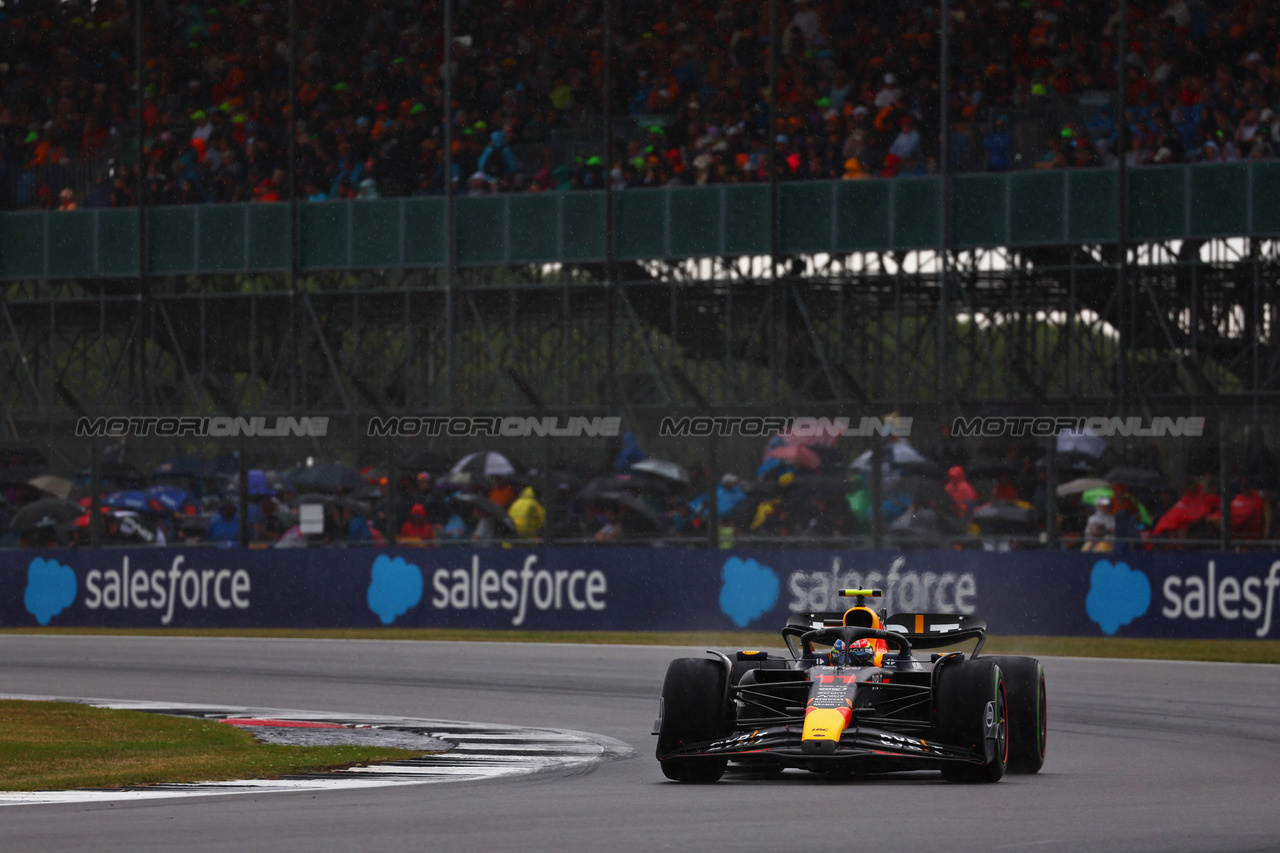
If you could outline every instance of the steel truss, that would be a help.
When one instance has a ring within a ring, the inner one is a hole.
[[[718,410],[879,414],[930,408],[940,413],[1222,411],[1255,422],[1280,394],[1276,317],[1280,314],[1280,241],[1239,239],[1135,244],[1128,255],[1128,288],[1122,288],[1113,245],[1086,245],[1023,250],[1003,248],[952,252],[944,289],[936,251],[780,258],[775,268],[768,257],[618,263],[610,285],[603,265],[460,268],[449,281],[441,270],[321,274],[300,278],[292,292],[284,276],[212,277],[137,281],[20,283],[8,286],[0,303],[0,364],[5,431],[15,436],[64,433],[77,416],[105,414],[328,414],[356,418],[372,414],[607,411],[644,419],[645,413]],[[454,311],[452,361],[445,350],[447,305]]]

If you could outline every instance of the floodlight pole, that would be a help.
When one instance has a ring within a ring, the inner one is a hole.
[[[291,405],[296,405],[297,375],[300,357],[295,313],[299,262],[299,213],[296,182],[297,88],[296,78],[297,54],[296,23],[296,0],[289,0],[288,9],[289,46],[288,57],[288,119],[286,127],[287,140],[289,214],[289,268],[288,277],[290,328],[292,333],[290,339],[293,352],[290,368],[290,395]]]
[[[138,326],[141,333],[137,336],[139,380],[139,388],[146,389],[146,363],[145,326],[146,314],[150,304],[150,296],[147,282],[148,250],[146,219],[145,141],[144,98],[144,52],[143,0],[135,0],[135,58],[135,106],[136,114],[135,127],[138,148],[137,181],[138,238],[137,243],[137,263],[139,296],[138,307]]]
[[[615,343],[616,327],[616,277],[614,201],[611,178],[611,123],[612,119],[611,100],[611,30],[612,2],[604,0],[602,33],[603,43],[602,67],[603,131],[605,182],[604,192],[605,260],[606,333],[606,402],[612,404],[617,387]]]
[[[939,140],[939,194],[940,216],[939,285],[937,357],[938,390],[941,398],[946,394],[948,386],[948,322],[950,309],[949,302],[949,252],[951,244],[951,215],[949,169],[949,136],[948,117],[950,0],[941,0],[940,43]]]
[[[1128,139],[1127,116],[1127,89],[1126,84],[1128,32],[1127,0],[1118,0],[1119,16],[1117,38],[1117,121],[1118,189],[1117,209],[1118,215],[1117,242],[1117,325],[1119,357],[1117,363],[1118,415],[1125,416],[1127,409],[1127,387],[1129,379],[1129,351],[1132,341],[1130,326],[1132,309],[1129,285],[1128,254],[1129,231],[1128,224],[1128,176],[1127,157]]]
[[[770,388],[770,413],[773,414],[778,395],[779,363],[779,330],[777,317],[779,236],[778,232],[780,203],[779,197],[777,156],[778,152],[777,101],[778,79],[777,56],[779,48],[777,0],[769,0],[769,49],[767,70],[769,91],[767,141],[769,177],[769,202],[770,220],[769,233],[770,255],[770,278],[769,289],[770,303],[769,320],[771,332],[769,346],[769,358],[771,375]],[[724,322],[729,323],[732,318],[726,317]]]
[[[456,260],[456,242],[454,212],[452,137],[452,49],[453,33],[452,10],[453,0],[443,0],[444,25],[443,64],[443,145],[444,149],[443,174],[445,201],[446,258],[444,274],[445,304],[445,338],[446,406],[452,409],[455,395],[454,366],[454,295],[453,291]]]

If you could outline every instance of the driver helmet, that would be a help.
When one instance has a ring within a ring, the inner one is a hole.
[[[835,666],[842,666],[846,664],[845,651],[845,644],[841,639],[836,639],[828,656],[830,665]]]
[[[858,639],[850,642],[846,650],[847,666],[869,666],[874,665],[877,650],[872,640],[868,639]]]

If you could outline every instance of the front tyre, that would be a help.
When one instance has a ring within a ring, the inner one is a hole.
[[[1035,658],[1016,656],[994,656],[986,659],[996,662],[1004,674],[1009,701],[1009,751],[1008,772],[1012,774],[1035,774],[1042,768],[1046,754],[1047,734],[1047,697],[1043,665]]]
[[[949,781],[979,783],[999,782],[1006,771],[1009,753],[1008,696],[1004,677],[1000,668],[993,660],[980,658],[945,665],[939,674],[937,704],[939,738],[946,744],[968,748],[974,752],[986,756],[984,764],[957,763],[943,765],[942,774]]]
[[[685,658],[671,661],[662,688],[663,712],[656,753],[665,777],[679,782],[708,783],[718,781],[727,768],[728,758],[677,757],[665,758],[672,752],[690,744],[714,740],[726,734],[728,729],[728,712],[726,698],[726,674],[724,666],[714,660],[702,658]]]

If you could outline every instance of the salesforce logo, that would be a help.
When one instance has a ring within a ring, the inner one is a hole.
[[[398,618],[420,602],[423,594],[423,576],[419,567],[398,557],[379,556],[372,565],[371,580],[367,593],[367,602],[370,610],[378,616],[383,625],[391,625]]]
[[[24,595],[24,603],[27,610],[42,626],[49,624],[50,620],[74,603],[77,590],[77,579],[73,569],[52,559],[35,558],[29,563],[26,589]]]
[[[384,625],[390,625],[420,603],[436,611],[501,611],[510,615],[512,627],[523,627],[530,614],[556,612],[601,612],[607,609],[608,580],[602,570],[537,568],[538,555],[526,556],[520,569],[510,568],[500,569],[483,567],[480,555],[471,555],[470,566],[438,567],[429,571],[429,579],[420,567],[401,558],[381,556],[374,561],[367,596],[368,607]],[[432,597],[423,604],[428,587]]]
[[[1150,606],[1152,592],[1149,580],[1143,572],[1132,569],[1124,562],[1114,563],[1101,559],[1093,567],[1090,580],[1090,589],[1086,599],[1086,611],[1089,618],[1098,625],[1104,634],[1113,635],[1119,629],[1145,614]]]
[[[735,626],[744,628],[770,611],[777,604],[780,588],[779,579],[774,571],[753,559],[743,559],[735,556],[726,560],[721,570],[722,585],[719,600],[722,612],[731,619]]]

